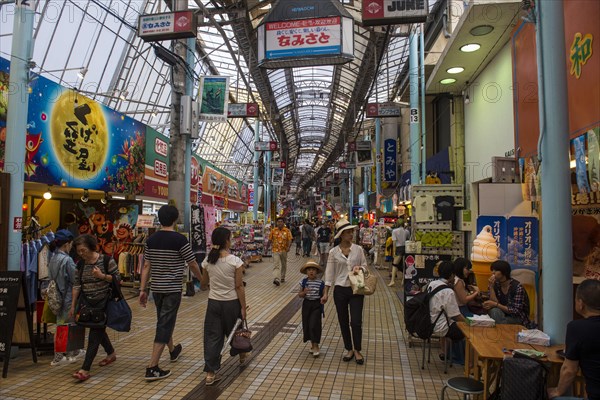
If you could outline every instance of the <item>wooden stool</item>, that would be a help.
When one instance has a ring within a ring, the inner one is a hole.
[[[445,384],[442,390],[441,395],[441,400],[444,400],[445,391],[448,387],[460,393],[464,394],[464,399],[466,400],[468,395],[472,395],[483,394],[484,390],[484,386],[482,382],[476,380],[471,378],[461,377],[455,377],[448,380]]]

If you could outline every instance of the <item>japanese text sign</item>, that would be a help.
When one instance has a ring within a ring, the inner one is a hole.
[[[386,139],[384,142],[384,166],[383,170],[384,174],[384,180],[388,182],[397,182],[397,161],[396,140],[392,139]]]
[[[266,59],[272,59],[294,57],[313,56],[341,54],[341,17],[328,17],[326,18],[321,18],[272,22],[266,24]]]

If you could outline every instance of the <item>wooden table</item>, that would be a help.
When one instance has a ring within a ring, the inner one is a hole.
[[[558,366],[562,365],[562,359],[556,354],[556,350],[564,348],[564,345],[557,345],[549,347],[525,344],[517,342],[517,333],[525,328],[520,325],[497,325],[494,327],[478,327],[470,326],[463,322],[459,322],[458,326],[465,335],[466,339],[465,370],[465,376],[470,376],[472,366],[474,379],[483,379],[484,389],[483,399],[488,399],[491,384],[496,376],[502,361],[505,356],[510,354],[511,351],[518,348],[532,349],[546,353],[547,357],[542,359]],[[481,362],[481,371],[479,368],[479,362]],[[474,359],[471,365],[471,358]]]

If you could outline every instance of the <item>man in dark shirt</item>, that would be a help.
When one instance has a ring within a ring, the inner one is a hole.
[[[575,299],[575,310],[586,319],[572,321],[567,325],[565,349],[565,359],[561,368],[559,382],[557,387],[548,389],[548,395],[550,399],[562,399],[562,395],[571,387],[580,367],[586,383],[586,389],[589,400],[600,400],[600,341],[597,336],[600,331],[600,280],[586,279],[578,286]]]
[[[321,228],[318,230],[317,239],[320,257],[320,265],[325,268],[329,251],[331,236],[332,232],[327,222],[324,222]]]

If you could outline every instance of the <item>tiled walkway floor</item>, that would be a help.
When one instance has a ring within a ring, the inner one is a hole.
[[[391,399],[438,399],[444,380],[463,374],[460,366],[451,367],[447,375],[443,373],[443,365],[437,358],[438,349],[432,348],[432,360],[423,371],[420,367],[421,347],[408,347],[403,326],[402,307],[396,292],[401,288],[387,288],[388,271],[377,270],[381,276],[376,293],[365,299],[363,323],[363,345],[364,365],[341,361],[344,351],[332,298],[326,305],[320,358],[315,359],[308,352],[309,345],[302,343],[301,313],[294,292],[302,276],[298,269],[307,260],[289,253],[287,281],[279,287],[273,286],[269,258],[248,268],[246,275],[249,324],[255,335],[272,338],[242,367],[227,355],[223,357],[223,380],[212,387],[204,387],[203,358],[203,325],[208,292],[198,292],[195,296],[183,299],[175,331],[175,341],[183,344],[183,354],[177,363],[169,364],[166,350],[160,366],[172,370],[172,375],[165,380],[147,383],[143,378],[154,336],[155,310],[151,303],[146,310],[137,305],[137,299],[130,300],[134,317],[132,332],[124,334],[108,330],[119,357],[116,362],[103,368],[96,365],[105,355],[99,352],[89,380],[82,383],[75,382],[70,374],[80,367],[79,363],[51,367],[52,354],[45,353],[40,356],[36,365],[32,363],[30,349],[21,349],[18,358],[11,360],[8,378],[0,380],[0,398],[5,399],[180,399]],[[284,316],[282,310],[292,310],[287,321],[273,321],[277,315]],[[269,332],[261,331],[271,329],[278,322],[281,329]],[[457,395],[448,390],[447,398],[458,399]]]

